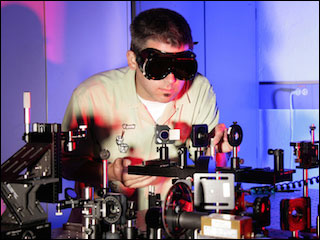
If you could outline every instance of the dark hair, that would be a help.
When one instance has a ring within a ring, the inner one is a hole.
[[[156,9],[151,9],[141,12],[133,21],[130,26],[131,36],[131,49],[136,54],[143,50],[146,41],[150,39],[168,43],[173,46],[178,47],[182,45],[188,44],[190,49],[193,49],[193,43],[190,26],[189,25],[183,16],[176,12],[168,9],[160,8],[154,8]]]

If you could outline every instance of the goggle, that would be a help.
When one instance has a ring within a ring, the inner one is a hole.
[[[177,79],[182,80],[193,80],[197,72],[197,65],[196,56],[191,50],[181,52],[173,53],[165,53],[153,48],[148,48],[143,50],[138,54],[137,61],[140,69],[143,74],[147,79],[152,80],[160,80],[166,77],[168,74],[173,73]]]

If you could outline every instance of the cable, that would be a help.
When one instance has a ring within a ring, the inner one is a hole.
[[[293,95],[299,96],[300,94],[301,96],[301,90],[302,89],[298,88],[293,91],[290,92],[289,101],[289,105],[290,105],[289,109],[290,115],[290,143],[293,142],[293,136],[294,122],[293,109],[294,111],[293,102]],[[290,169],[294,168],[293,167],[292,165],[293,163],[293,154],[290,154]]]

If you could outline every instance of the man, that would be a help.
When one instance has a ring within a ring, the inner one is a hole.
[[[195,124],[206,124],[213,139],[212,143],[217,151],[217,166],[224,166],[223,152],[231,151],[232,147],[228,144],[225,124],[218,124],[219,112],[216,102],[216,96],[208,80],[197,72],[197,64],[195,55],[192,51],[193,47],[193,42],[189,25],[181,15],[168,9],[152,9],[140,13],[131,24],[131,48],[127,53],[128,67],[113,70],[96,74],[85,81],[74,91],[66,111],[62,126],[64,131],[75,128],[84,123],[88,126],[88,136],[86,141],[81,142],[76,151],[72,153],[66,153],[63,162],[63,176],[68,179],[77,180],[98,188],[102,181],[101,166],[99,153],[104,149],[108,150],[110,154],[108,161],[108,180],[112,190],[123,193],[129,197],[138,196],[138,210],[147,209],[148,185],[154,185],[157,192],[164,198],[167,191],[171,185],[171,178],[134,175],[130,175],[125,172],[127,166],[159,158],[158,145],[155,141],[155,125],[167,125],[172,129],[177,128],[181,130],[180,141],[168,145],[170,158],[178,157],[178,146],[186,145],[192,155],[194,151],[190,139],[191,126]]]

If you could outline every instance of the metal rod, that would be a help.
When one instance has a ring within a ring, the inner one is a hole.
[[[199,230],[198,229],[194,229],[194,238],[192,239],[198,239],[198,232]]]
[[[85,200],[91,200],[91,187],[87,187],[89,186],[85,187],[84,192],[84,196]],[[85,229],[89,229],[90,227],[90,218],[87,216],[84,217],[85,223]],[[89,208],[85,208],[84,211],[85,209],[85,215],[90,215]],[[89,234],[86,233],[86,239],[89,239]]]
[[[162,229],[160,228],[158,228],[156,234],[156,236],[157,234],[156,239],[162,239]]]
[[[30,131],[30,117],[31,99],[31,93],[29,92],[24,92],[23,96],[24,112],[24,125],[25,123],[26,142],[29,142],[29,137],[28,135]]]
[[[213,138],[211,138],[210,141],[210,155],[214,160],[215,158],[215,145],[213,143]]]
[[[315,141],[315,134],[314,133],[315,129],[315,125],[313,123],[310,127],[311,131],[311,140],[313,145]]]
[[[237,146],[233,147],[233,157],[236,158],[237,158],[237,147],[235,147]]]
[[[304,197],[308,197],[308,169],[303,169],[303,195]]]
[[[102,160],[103,162],[103,188],[106,189],[107,189],[108,185],[107,169],[108,166],[107,161],[108,160]]]
[[[238,169],[238,165],[240,165],[236,162],[238,161],[237,154],[237,148],[235,145],[233,148],[232,166],[233,169]]]
[[[116,225],[115,224],[111,224],[111,233],[116,233]]]

